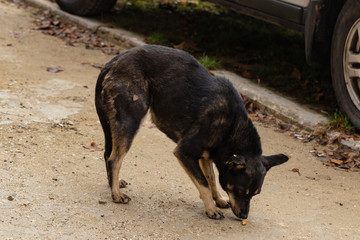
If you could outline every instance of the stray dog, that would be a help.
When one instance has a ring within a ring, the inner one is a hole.
[[[223,208],[231,207],[237,217],[245,220],[248,216],[250,199],[255,195],[260,193],[265,175],[270,168],[288,161],[288,157],[282,154],[270,156],[263,156],[259,135],[248,117],[241,96],[228,79],[218,76],[214,77],[197,61],[190,55],[184,51],[153,45],[148,45],[128,50],[112,59],[102,70],[98,78],[96,86],[95,104],[105,137],[105,150],[104,154],[108,179],[111,190],[113,201],[117,203],[128,203],[131,199],[120,190],[119,173],[123,160],[130,147],[141,122],[150,108],[152,120],[156,126],[177,144],[174,154],[199,191],[207,216],[213,219],[221,219],[225,217],[218,207]],[[223,199],[217,191],[213,167],[214,162],[219,172],[219,179],[221,187],[226,191],[229,197],[229,201]]]

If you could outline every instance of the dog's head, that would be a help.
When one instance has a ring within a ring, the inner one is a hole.
[[[247,219],[250,205],[250,201],[253,196],[259,194],[267,171],[272,167],[283,163],[287,161],[288,157],[282,154],[267,156],[263,156],[247,159],[243,156],[234,154],[226,161],[225,166],[219,173],[219,178],[221,186],[228,194],[232,210],[236,216],[242,219]]]

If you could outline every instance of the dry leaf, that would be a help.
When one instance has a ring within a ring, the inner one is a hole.
[[[90,31],[81,29],[75,25],[70,24],[62,22],[59,18],[50,11],[44,9],[38,16],[34,22],[38,26],[32,29],[39,30],[43,33],[49,35],[58,37],[64,40],[67,45],[73,46],[77,43],[81,43],[85,44],[86,48],[90,49],[99,48],[101,49],[110,47],[110,49],[105,49],[103,52],[106,54],[112,54],[117,55],[121,51],[111,48],[115,45],[105,42]],[[23,36],[17,33],[12,33],[13,38],[22,38]]]
[[[97,68],[101,69],[105,66],[103,64],[97,63],[85,62],[80,63],[84,65],[89,65],[95,68]]]
[[[252,78],[252,76],[251,72],[250,72],[246,70],[242,72],[241,71],[241,76],[245,78],[250,79]]]
[[[332,159],[329,160],[331,161],[329,162],[334,163],[338,165],[340,165],[344,162],[342,160]]]
[[[198,47],[195,42],[188,41],[186,42],[181,42],[180,44],[176,45],[174,45],[174,48],[187,51],[190,52],[200,52],[201,50],[202,49]]]
[[[97,151],[102,151],[103,149],[97,146],[98,145],[94,142],[89,143],[91,144],[83,145],[84,148],[88,149],[92,152]]]
[[[298,173],[299,176],[301,176],[301,174],[298,168],[294,168],[293,167],[292,172],[294,172]]]
[[[14,38],[21,39],[25,37],[21,34],[21,33],[11,32],[12,37]]]
[[[300,70],[295,67],[293,68],[292,77],[293,77],[298,81],[302,80],[301,79],[301,74]]]
[[[56,73],[60,72],[64,70],[62,67],[47,67],[47,72]]]

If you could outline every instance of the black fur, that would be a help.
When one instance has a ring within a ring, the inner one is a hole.
[[[117,197],[113,176],[115,170],[114,163],[123,157],[128,150],[143,118],[150,108],[152,119],[158,128],[177,144],[174,153],[198,188],[205,204],[206,212],[209,217],[219,219],[223,217],[222,213],[212,206],[206,198],[210,190],[209,183],[199,164],[199,159],[207,160],[203,157],[206,152],[210,161],[214,162],[219,171],[220,184],[229,195],[233,211],[238,217],[247,218],[250,200],[253,195],[260,192],[265,174],[270,167],[285,162],[288,158],[282,154],[269,157],[262,156],[260,138],[255,128],[247,115],[243,102],[239,93],[227,79],[218,76],[214,77],[190,55],[183,51],[152,45],[134,48],[116,57],[105,66],[98,77],[95,102],[97,111],[105,136],[105,157],[109,183],[112,188],[114,201],[127,203],[127,196],[121,193],[121,198]],[[117,153],[112,153],[115,145]],[[217,202],[217,197],[212,192],[213,197]],[[216,204],[224,205],[222,201]]]

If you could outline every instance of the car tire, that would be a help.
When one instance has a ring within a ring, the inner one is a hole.
[[[360,129],[360,5],[357,0],[351,0],[346,2],[341,11],[336,22],[332,39],[331,56],[331,71],[334,91],[341,111],[347,115],[354,126]]]
[[[116,4],[117,0],[56,0],[57,3],[60,7],[63,10],[76,15],[87,16],[94,16],[110,10]]]

